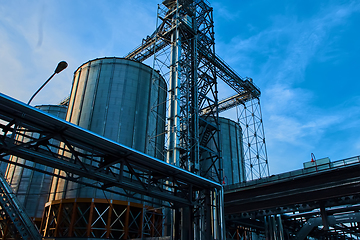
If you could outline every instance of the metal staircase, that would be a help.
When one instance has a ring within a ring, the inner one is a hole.
[[[0,205],[1,209],[0,212],[1,224],[4,228],[2,232],[2,239],[6,239],[10,238],[19,239],[33,240],[42,239],[39,233],[34,224],[26,213],[14,194],[11,188],[6,181],[3,175],[4,174],[0,174]]]

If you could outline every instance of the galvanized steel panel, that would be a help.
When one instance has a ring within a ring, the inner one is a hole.
[[[12,188],[15,194],[20,202],[24,207],[28,215],[35,218],[41,218],[43,213],[44,206],[48,199],[51,183],[51,176],[41,173],[37,171],[33,171],[22,167],[9,164],[6,171],[5,176],[6,180]],[[67,107],[62,105],[42,105],[40,106],[36,106],[36,108],[62,119],[65,119]],[[19,158],[15,156],[10,156],[9,160],[15,162],[22,163],[32,167],[43,170],[47,169],[47,170],[51,169],[51,168],[29,161]],[[55,145],[59,144],[57,141],[53,140],[49,143]],[[21,137],[18,136],[18,139],[21,140]]]
[[[166,102],[166,83],[159,73],[142,63],[130,60],[115,57],[113,58],[103,58],[92,60],[80,66],[74,74],[74,80],[70,98],[69,109],[66,119],[71,122],[109,139],[120,143],[154,157],[160,159],[164,159],[163,154],[164,147],[165,117],[165,104],[159,104]],[[94,189],[84,187],[72,182],[54,178],[52,188],[52,192],[59,192],[59,194],[50,196],[50,200],[65,198],[106,198],[113,198],[112,194],[107,193]],[[150,136],[162,136],[154,138]],[[124,192],[120,188],[118,192]]]
[[[224,181],[226,185],[240,183],[245,181],[245,171],[243,151],[242,132],[241,128],[239,124],[229,119],[223,118],[219,118],[220,130],[220,137],[222,154],[223,164],[223,171]]]
[[[240,183],[245,181],[245,168],[242,135],[242,131],[240,125],[232,120],[225,118],[219,117],[220,139],[220,147],[222,155],[223,180],[223,184],[227,185]],[[209,164],[211,164],[210,160],[206,160],[201,162],[201,166],[205,169],[207,169]],[[213,142],[210,142],[207,147],[210,149],[216,149]],[[203,155],[202,159],[207,159],[207,157]]]

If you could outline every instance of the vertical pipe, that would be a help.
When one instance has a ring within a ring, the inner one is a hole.
[[[224,192],[223,185],[221,189],[218,193],[219,201],[218,208],[220,212],[219,214],[220,218],[220,238],[221,240],[225,240],[226,238],[226,234],[225,232],[226,228],[224,218],[225,218],[224,211]]]
[[[273,228],[271,216],[267,216],[268,220],[269,234],[269,240],[274,240],[273,237]]]
[[[265,227],[264,225],[265,231],[265,236],[266,240],[269,240],[270,238],[269,227],[269,223],[267,217],[268,216],[264,216],[264,223]]]
[[[272,230],[273,233],[272,234],[274,240],[277,240],[277,228],[276,219],[276,215],[272,215],[274,216],[271,216]]]
[[[275,231],[274,227],[275,227],[273,223],[273,218],[270,214],[270,216],[268,216],[268,220],[270,229],[269,233],[270,231],[270,239],[272,240],[276,240],[275,235]]]
[[[191,116],[191,127],[192,131],[190,136],[192,149],[190,159],[191,163],[190,172],[200,173],[199,168],[200,168],[199,163],[199,130],[198,132],[199,126],[199,111],[198,107],[199,102],[198,95],[198,75],[197,71],[198,67],[197,56],[197,46],[198,44],[197,39],[197,35],[191,41],[191,80],[191,97],[192,95],[191,104],[192,104],[190,112]],[[196,33],[197,26],[196,15],[196,9],[194,15],[192,18],[192,27]]]
[[[284,240],[284,234],[282,222],[281,216],[279,213],[278,218],[278,228],[279,236],[279,240]]]
[[[177,0],[176,7],[176,11],[175,18],[173,18],[173,22],[175,22],[175,29],[171,37],[172,46],[171,47],[171,56],[170,75],[169,98],[169,108],[168,133],[169,133],[167,158],[167,162],[176,166],[179,166],[179,160],[180,154],[179,150],[180,144],[179,140],[180,124],[180,62],[179,62],[181,54],[181,43],[179,29],[178,30],[179,16],[178,10],[179,4]]]
[[[218,239],[216,238],[217,232],[217,222],[216,224],[217,219],[216,214],[216,206],[215,208],[216,202],[214,198],[213,191],[209,191],[210,195],[210,221],[211,231],[211,235],[214,239]],[[207,214],[209,214],[208,212]]]
[[[324,230],[329,230],[329,224],[328,217],[326,211],[325,206],[323,202],[321,202],[320,205],[320,211],[321,215],[324,228]]]

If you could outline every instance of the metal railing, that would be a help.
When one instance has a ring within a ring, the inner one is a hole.
[[[330,162],[321,164],[315,164],[314,166],[283,173],[275,175],[272,175],[268,177],[251,181],[230,185],[224,186],[224,191],[229,190],[256,185],[263,183],[275,182],[276,181],[289,179],[291,178],[302,177],[306,175],[315,174],[341,168],[348,167],[352,165],[360,165],[360,156],[354,156],[356,157],[345,158],[347,159],[338,160],[334,162]]]

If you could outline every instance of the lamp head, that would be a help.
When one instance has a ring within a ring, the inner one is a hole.
[[[55,68],[55,73],[59,73],[63,70],[68,66],[67,62],[63,61],[59,62],[56,69]]]

